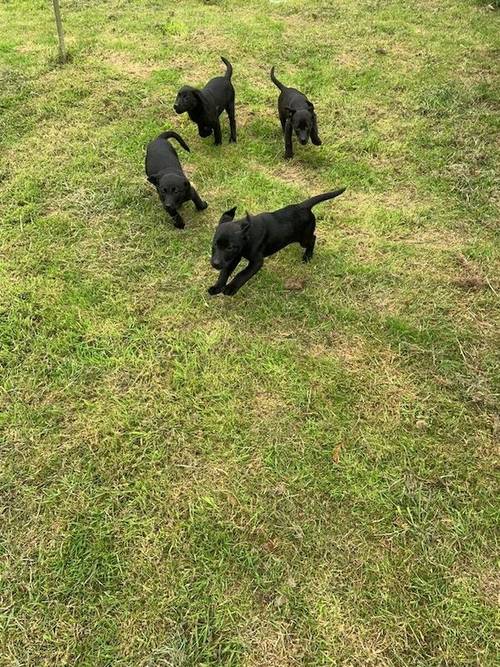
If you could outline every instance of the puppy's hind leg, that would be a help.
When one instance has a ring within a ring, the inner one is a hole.
[[[302,240],[301,239],[300,244],[305,250],[302,260],[307,263],[312,259],[315,245],[316,241],[315,230],[315,221],[314,216],[312,222],[307,228],[304,233]]]
[[[306,242],[306,240],[301,241],[301,245],[306,249],[303,255],[302,261],[306,263],[312,259],[316,240],[316,236],[312,233]]]
[[[208,207],[208,203],[200,198],[199,194],[198,193],[192,185],[191,188],[191,192],[190,190],[191,198],[191,199],[195,205],[196,209],[199,211],[206,209]]]
[[[234,142],[235,144],[237,140],[236,133],[235,107],[234,99],[226,106],[226,111],[228,115],[230,126],[230,136],[229,143]]]
[[[285,145],[285,159],[289,159],[293,158],[292,135],[292,127],[291,120],[287,118],[285,125],[284,135]]]

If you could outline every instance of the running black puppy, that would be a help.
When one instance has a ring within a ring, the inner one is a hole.
[[[306,96],[296,89],[287,87],[283,84],[275,77],[274,72],[275,68],[272,67],[270,77],[273,82],[281,91],[278,100],[278,110],[285,141],[285,158],[293,158],[292,137],[293,131],[302,145],[306,145],[310,137],[313,144],[318,146],[322,144],[318,134],[317,119],[313,104],[308,100]]]
[[[186,201],[192,200],[199,211],[207,208],[208,204],[202,200],[183,172],[176,150],[169,142],[168,138],[174,138],[187,152],[191,151],[180,135],[173,131],[167,131],[162,133],[154,140],[149,143],[147,147],[145,166],[148,181],[156,187],[160,199],[166,211],[172,218],[176,228],[184,228],[185,224],[177,209]]]
[[[320,202],[340,196],[346,189],[341,189],[316,196],[296,205],[291,205],[274,212],[262,213],[251,217],[247,212],[245,220],[234,221],[236,206],[222,215],[213,239],[211,263],[214,268],[220,271],[219,277],[216,283],[208,289],[209,294],[217,294],[222,292],[226,295],[234,295],[263,266],[264,258],[275,253],[291,243],[297,242],[304,248],[303,261],[308,262],[312,258],[316,239],[315,232],[315,217],[311,209]],[[227,280],[242,258],[246,258],[249,262],[248,266],[240,272],[227,285]]]
[[[190,119],[197,124],[200,137],[204,138],[214,134],[215,145],[219,145],[223,142],[219,117],[224,109],[228,113],[230,125],[230,142],[236,142],[235,99],[235,91],[231,81],[233,69],[229,61],[222,57],[221,58],[227,68],[224,76],[211,79],[204,88],[198,89],[188,86],[182,87],[178,93],[174,105],[174,110],[179,114],[187,112]]]

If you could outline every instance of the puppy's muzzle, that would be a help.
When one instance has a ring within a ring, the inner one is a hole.
[[[212,133],[212,128],[208,127],[203,127],[199,129],[199,133],[200,137],[205,138],[211,135]]]
[[[221,263],[217,261],[212,258],[211,260],[211,264],[214,269],[218,270],[222,270],[222,268],[223,268]]]
[[[182,108],[178,104],[174,104],[173,106],[174,110],[177,114],[179,114],[183,112]]]

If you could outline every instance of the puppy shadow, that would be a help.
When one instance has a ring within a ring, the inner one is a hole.
[[[305,168],[312,171],[316,176],[318,168],[331,168],[331,159],[326,154],[326,153],[322,147],[310,146],[309,144],[305,146],[299,146],[295,152],[293,160],[299,162]]]
[[[259,145],[259,152],[267,154],[273,157],[281,149],[284,154],[283,136],[279,122],[275,115],[260,116],[256,113],[252,112],[248,112],[245,125],[244,124],[245,137],[250,144],[254,142]]]
[[[312,179],[317,180],[317,169],[331,169],[331,160],[322,146],[315,146],[309,141],[307,145],[303,146],[293,138],[294,155],[290,160],[284,157],[285,152],[284,137],[278,117],[275,113],[261,117],[249,112],[247,116],[247,123],[245,127],[245,137],[248,141],[250,154],[255,153],[269,161],[271,167],[276,166],[276,161],[286,165],[299,165],[311,172]],[[253,145],[259,146],[257,150],[252,150]]]

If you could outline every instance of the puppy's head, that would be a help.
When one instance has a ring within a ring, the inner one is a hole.
[[[197,107],[200,101],[199,91],[191,86],[184,86],[179,90],[173,107],[176,113],[180,114],[191,111]]]
[[[199,125],[198,128],[200,137],[205,138],[211,135],[213,131],[211,127],[207,126]]]
[[[149,178],[150,182],[156,187],[160,198],[165,207],[177,210],[183,202],[189,198],[190,192],[190,184],[188,180],[180,174],[164,174],[159,177],[153,176]]]
[[[289,116],[291,120],[293,130],[295,133],[299,142],[303,145],[307,144],[309,140],[313,125],[313,120],[314,108],[312,104],[309,104],[309,108],[297,110],[288,109]]]
[[[236,206],[223,214],[213,237],[211,263],[214,269],[221,270],[228,267],[237,259],[241,258],[245,246],[248,239],[248,232],[250,224],[250,216],[246,213],[246,219],[241,221],[234,221]]]

